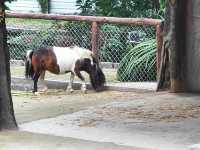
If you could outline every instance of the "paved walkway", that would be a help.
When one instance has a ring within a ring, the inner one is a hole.
[[[10,131],[8,132],[1,132],[0,137],[0,149],[3,150],[148,150],[146,149],[136,148],[132,147],[124,146],[117,145],[112,143],[98,142],[91,141],[78,139],[65,137],[61,137],[49,135],[36,134],[27,132],[20,132]]]

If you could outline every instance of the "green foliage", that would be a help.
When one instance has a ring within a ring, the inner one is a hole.
[[[131,48],[129,52],[125,55],[119,65],[119,67],[117,73],[117,79],[120,81],[148,81],[155,81],[156,79],[156,41],[155,39],[151,39],[141,43]]]
[[[90,41],[90,37],[91,27],[88,23],[84,22],[67,21],[69,22],[64,22],[62,23],[58,22],[53,25],[53,28],[60,30],[63,30],[61,31],[65,32],[65,42],[69,43],[67,45],[67,46],[76,45],[82,47],[89,48],[89,49],[91,48]],[[60,40],[61,40],[64,38],[62,37]]]
[[[136,44],[147,40],[150,38],[155,38],[155,35],[151,35],[151,32],[155,32],[153,28],[149,27],[137,26],[132,26],[132,27],[124,25],[115,25],[105,24],[100,26],[99,40],[98,45],[100,50],[101,56],[102,61],[108,62],[112,62],[119,63],[127,52],[129,51],[129,45],[132,46],[136,45]]]
[[[162,15],[161,19],[164,19],[164,16],[163,18],[165,10],[166,0],[159,0],[160,6],[160,8],[159,13],[161,17]]]
[[[117,26],[111,25],[104,25],[101,27],[102,39],[103,37],[102,41],[104,41],[102,45],[100,47],[101,56],[103,60],[103,61],[112,62],[119,62],[122,58],[126,50],[126,41],[127,43],[126,37],[125,39],[123,35],[122,37],[123,29]]]
[[[160,5],[160,9],[164,9],[166,4],[166,0],[159,0]]]
[[[87,23],[71,22],[54,22],[54,24],[48,28],[47,29],[29,30],[24,30],[20,29],[14,30],[9,30],[8,33],[8,44],[10,52],[11,59],[17,59],[22,60],[27,50],[29,50],[36,49],[40,47],[51,46],[66,46],[77,45],[83,47],[89,48],[90,44],[90,35],[89,37],[90,32],[90,28]]]
[[[94,0],[76,0],[76,7],[77,5],[80,10],[81,10],[81,14],[84,15],[89,15],[87,14],[94,15],[95,13],[94,7],[95,3],[94,5]]]
[[[20,60],[23,59],[27,50],[32,50],[40,47],[45,45],[46,43],[51,42],[54,32],[51,32],[47,30],[39,31],[41,30],[36,31],[28,30],[22,30],[24,31],[18,30],[14,30],[16,31],[9,31],[8,40],[9,41],[7,41],[10,53],[11,60],[12,59],[16,59]]]
[[[159,0],[76,0],[76,3],[79,9],[81,10],[83,16],[84,15],[92,15],[90,14],[97,15],[107,16],[126,17],[154,17],[158,18],[159,16],[159,11],[160,7]],[[153,15],[150,15],[152,14],[153,12]]]

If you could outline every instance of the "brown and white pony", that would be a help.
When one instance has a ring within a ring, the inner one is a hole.
[[[88,73],[89,75],[91,84],[94,89],[94,90],[98,91],[102,89],[104,85],[105,81],[105,76],[100,67],[98,62],[95,58],[93,53],[89,50],[75,46],[73,47],[58,47],[40,48],[36,50],[29,51],[28,50],[26,55],[25,72],[25,77],[27,78],[31,77],[34,81],[34,85],[33,92],[37,92],[37,83],[40,76],[44,76],[46,70],[47,71],[48,71],[55,74],[62,74],[66,73],[71,72],[70,81],[68,85],[67,90],[71,92],[73,91],[72,86],[72,85],[74,78],[75,74],[76,75],[81,79],[82,83],[82,84],[81,88],[84,93],[86,92],[86,85],[85,80],[80,71],[84,71]]]

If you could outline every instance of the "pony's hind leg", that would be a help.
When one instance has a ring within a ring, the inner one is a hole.
[[[80,78],[82,82],[81,89],[83,93],[87,93],[86,83],[84,78],[78,69],[76,70],[75,68],[75,71],[76,75]]]
[[[38,80],[40,75],[37,73],[35,73],[33,79],[34,83],[34,87],[33,92],[34,94],[38,94],[38,84],[37,86]]]
[[[42,71],[39,78],[40,80],[41,86],[42,84],[42,89],[40,91],[44,92],[48,90],[47,84],[46,86],[44,79],[45,77],[45,71]]]
[[[70,82],[68,83],[67,90],[68,91],[71,93],[74,91],[72,87],[73,82],[74,80],[74,76],[75,76],[73,72],[71,72],[70,78]]]

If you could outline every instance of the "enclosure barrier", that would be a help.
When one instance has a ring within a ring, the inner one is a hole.
[[[100,53],[100,47],[109,39],[105,39],[109,36],[113,36],[114,32],[109,33],[109,29],[106,33],[100,32],[100,28],[102,25],[113,24],[117,25],[134,26],[138,26],[138,28],[140,32],[141,30],[139,26],[145,26],[144,29],[148,27],[146,26],[151,26],[155,27],[155,32],[157,47],[156,55],[157,67],[157,71],[158,71],[160,60],[161,53],[162,39],[161,32],[161,28],[160,23],[161,25],[161,20],[157,19],[137,18],[127,18],[107,17],[86,16],[68,15],[64,15],[46,14],[42,14],[24,13],[6,12],[6,17],[10,18],[14,18],[35,19],[39,19],[69,21],[74,21],[85,22],[89,24],[91,29],[90,30],[90,43],[91,49],[94,53],[97,58],[99,59],[101,54]],[[110,58],[106,61],[113,61],[113,64],[117,63],[121,61],[121,57],[121,53],[116,56],[113,56],[114,58],[114,62],[112,58]],[[137,35],[139,33],[135,32],[137,33],[132,32],[133,38],[132,36],[133,42],[132,40],[133,44],[141,42],[137,39],[141,38]],[[123,32],[128,32],[127,29],[124,28]],[[121,35],[119,33],[119,39]],[[110,55],[114,55],[116,54],[112,54]],[[120,57],[118,59],[117,56]],[[124,39],[127,40],[127,38]],[[148,35],[151,36],[153,35]],[[84,46],[87,47],[89,46]],[[103,58],[106,59],[108,58]]]

